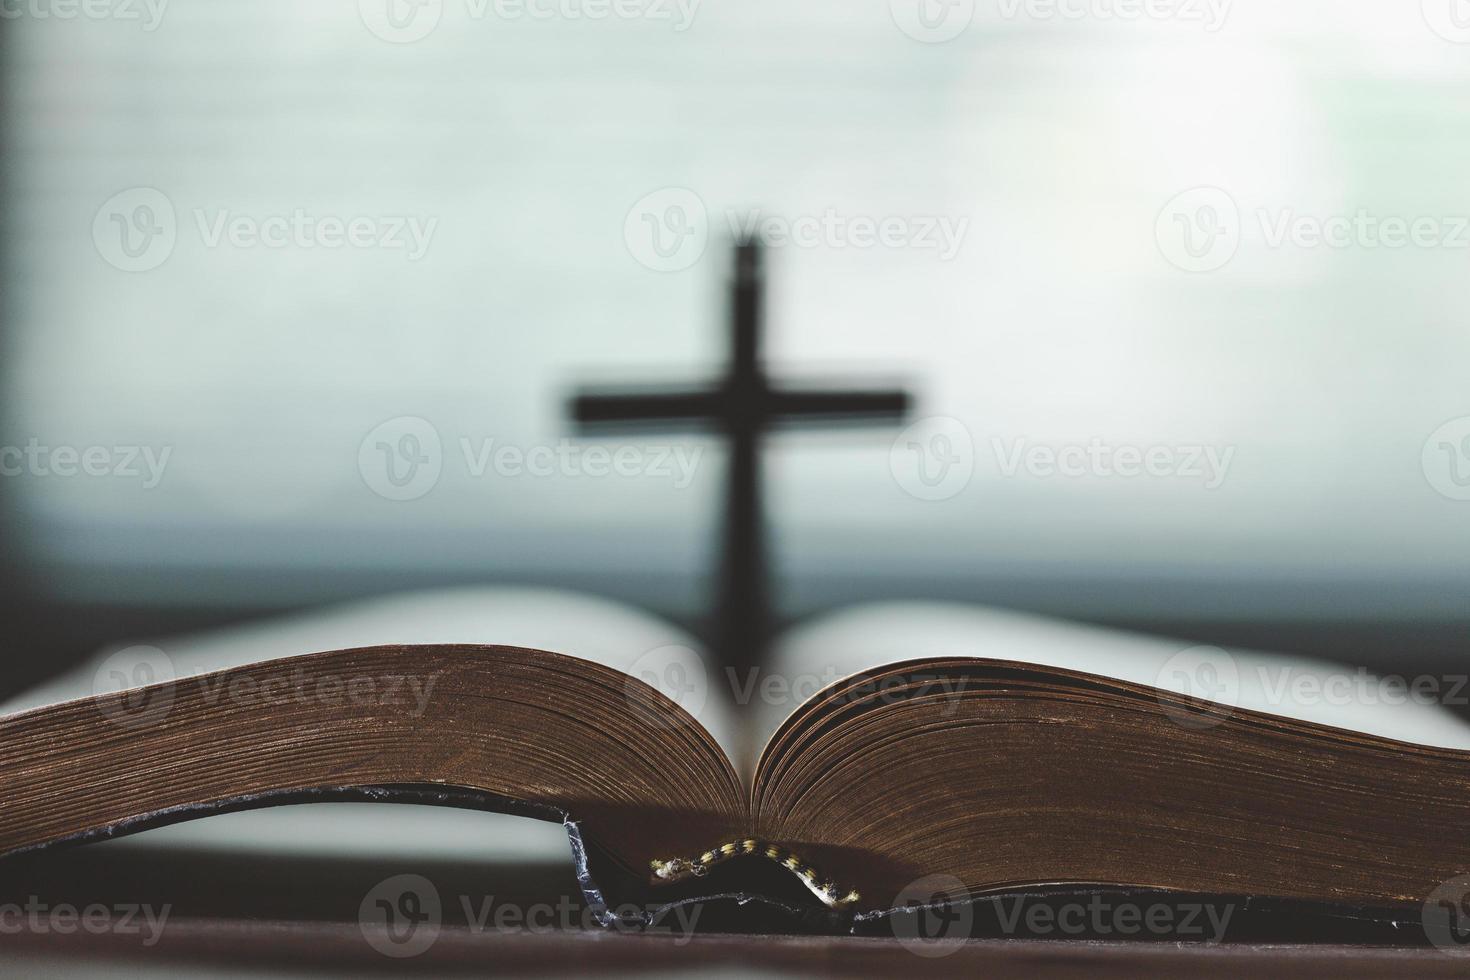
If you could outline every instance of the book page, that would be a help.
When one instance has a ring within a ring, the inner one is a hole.
[[[1024,662],[1081,671],[1166,689],[1223,704],[1418,744],[1470,750],[1470,723],[1438,704],[1434,692],[1470,698],[1470,689],[1454,692],[1454,678],[1384,678],[1344,665],[1283,654],[1197,646],[1188,642],[961,604],[904,602],[860,606],[826,616],[789,631],[777,645],[769,672],[781,682],[766,689],[801,691],[803,701],[827,684],[875,666],[919,658],[984,658]],[[792,698],[761,697],[756,686],[752,713],[762,745],[800,703]]]
[[[247,664],[329,650],[392,644],[469,643],[534,647],[598,663],[626,672],[663,691],[705,727],[732,760],[738,743],[734,714],[719,690],[704,682],[704,655],[692,637],[660,619],[615,602],[578,594],[533,588],[477,587],[395,596],[197,634],[154,640],[126,650],[142,650],[130,662],[147,664],[148,671],[126,673],[139,679],[184,678]],[[220,815],[163,828],[100,846],[169,845],[288,854],[365,855],[400,854],[461,859],[503,856],[567,860],[567,834],[557,825],[501,815],[394,804],[320,803]],[[128,655],[115,648],[101,651],[89,663],[0,706],[0,715],[93,695],[109,658]],[[99,690],[110,692],[128,687],[106,682]]]

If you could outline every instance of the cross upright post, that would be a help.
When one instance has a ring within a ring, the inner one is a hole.
[[[815,390],[771,385],[762,356],[764,304],[763,249],[758,241],[748,240],[737,244],[731,290],[729,358],[725,376],[711,384],[670,391],[633,390],[584,392],[573,397],[570,413],[582,431],[595,434],[617,425],[702,426],[722,434],[729,444],[713,643],[726,665],[745,666],[761,663],[773,628],[762,492],[761,445],[765,433],[775,424],[821,418],[847,422],[887,422],[901,420],[909,411],[910,397],[904,390]]]

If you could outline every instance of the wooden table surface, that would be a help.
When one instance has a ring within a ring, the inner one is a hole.
[[[920,948],[892,937],[749,935],[732,932],[648,935],[588,928],[569,862],[496,865],[468,862],[405,865],[393,860],[346,861],[264,858],[99,845],[23,856],[0,862],[0,977],[112,977],[484,975],[562,976],[731,975],[1123,977],[1187,975],[1196,979],[1253,975],[1350,978],[1470,976],[1470,954],[1424,946],[1363,945],[989,939]],[[405,958],[361,914],[384,877],[409,872],[432,879],[444,899],[431,941]],[[164,929],[55,929],[45,914],[27,924],[23,912],[28,903],[46,909],[87,905],[169,907]],[[476,914],[487,902],[497,908],[557,910],[545,923],[497,923]]]
[[[408,959],[388,958],[372,948],[353,924],[204,920],[171,923],[164,938],[150,949],[117,936],[9,935],[1,942],[8,975],[36,977],[150,977],[284,975],[289,976],[460,975],[571,976],[719,975],[772,976],[967,976],[1048,978],[1186,976],[1200,980],[1258,975],[1334,978],[1470,976],[1470,957],[1426,949],[1359,948],[1340,946],[1209,946],[1165,943],[996,940],[976,940],[949,947],[942,957],[921,958],[893,939],[724,935],[680,938],[580,932],[548,934],[478,932],[461,927],[445,928],[426,952]]]

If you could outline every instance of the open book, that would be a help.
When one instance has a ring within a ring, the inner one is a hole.
[[[333,614],[110,653],[71,685],[35,693],[0,717],[0,854],[113,836],[223,811],[316,800],[394,800],[448,804],[542,817],[566,823],[588,899],[603,904],[603,888],[638,889],[673,900],[734,892],[861,917],[909,904],[915,883],[940,875],[973,896],[1051,886],[1098,886],[1405,910],[1470,866],[1470,724],[1415,697],[1361,696],[1371,677],[1331,666],[1218,650],[972,608],[907,604],[858,608],[791,631],[770,664],[744,672],[718,668],[677,630],[606,601],[504,588],[385,601]]]

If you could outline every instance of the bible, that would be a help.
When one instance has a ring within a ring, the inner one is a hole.
[[[1194,649],[1170,641],[961,606],[906,603],[854,608],[788,631],[768,663],[744,672],[706,662],[692,638],[614,604],[564,594],[502,589],[382,603],[338,615],[137,649],[93,664],[90,695],[59,701],[66,684],[37,692],[0,717],[0,854],[98,840],[221,812],[320,800],[428,802],[562,821],[588,902],[606,911],[609,891],[667,904],[728,896],[849,922],[888,916],[912,904],[915,883],[942,877],[946,902],[1049,889],[1122,889],[1169,895],[1219,895],[1334,909],[1367,917],[1413,917],[1434,888],[1470,867],[1470,724],[1413,698],[1326,697],[1343,669],[1241,651]],[[1171,684],[1190,670],[1222,685],[1219,700]]]

